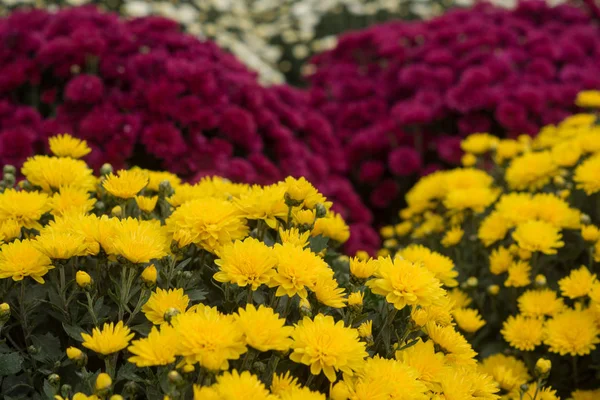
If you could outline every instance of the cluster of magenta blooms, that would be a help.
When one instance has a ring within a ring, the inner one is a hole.
[[[351,225],[352,234],[347,251],[378,249],[373,215],[397,208],[400,194],[417,176],[460,162],[460,138],[472,132],[486,131],[501,135],[534,134],[541,125],[556,122],[574,111],[572,104],[577,91],[600,87],[600,27],[584,10],[570,6],[547,7],[543,2],[528,1],[512,12],[481,5],[469,10],[452,11],[439,18],[423,22],[392,22],[342,36],[337,47],[313,58],[315,69],[305,90],[285,85],[270,87],[259,84],[256,75],[215,44],[183,33],[174,21],[155,17],[127,20],[89,6],[51,12],[39,10],[16,11],[0,21],[0,164],[20,165],[29,155],[43,151],[49,135],[67,132],[87,140],[93,151],[86,161],[96,168],[107,162],[118,168],[134,163],[149,168],[167,169],[193,181],[207,175],[220,175],[236,181],[267,184],[289,175],[306,177],[335,202],[336,208]]]

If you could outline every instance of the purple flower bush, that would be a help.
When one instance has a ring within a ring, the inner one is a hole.
[[[472,9],[452,11],[438,18],[423,22],[393,22],[344,35],[335,49],[318,55],[312,61],[316,69],[311,76],[311,103],[328,117],[338,138],[342,141],[350,170],[349,175],[372,207],[384,209],[394,202],[408,186],[407,181],[445,166],[459,164],[462,155],[460,139],[473,132],[489,132],[499,136],[533,135],[543,125],[557,122],[577,110],[573,105],[576,94],[583,89],[600,88],[600,29],[597,22],[582,9],[566,5],[551,7],[542,2],[527,0],[511,11],[480,3]]]
[[[210,41],[202,42],[192,36],[182,34],[176,22],[156,17],[125,20],[114,14],[103,13],[92,7],[80,7],[51,13],[40,10],[17,12],[0,21],[0,164],[21,164],[28,156],[41,151],[49,136],[66,132],[85,139],[93,150],[87,161],[96,168],[108,161],[116,168],[134,164],[149,168],[164,168],[193,180],[208,175],[220,175],[236,181],[265,184],[277,181],[288,175],[304,176],[339,205],[338,211],[352,224],[353,235],[348,251],[377,249],[379,240],[370,225],[372,217],[346,176],[348,164],[341,145],[327,119],[311,105],[307,93],[285,86],[265,88],[258,83],[256,77],[231,55],[223,51]]]

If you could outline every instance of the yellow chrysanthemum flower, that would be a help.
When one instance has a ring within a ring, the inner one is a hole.
[[[397,360],[383,358],[376,356],[366,360],[361,372],[355,376],[350,376],[344,375],[343,383],[346,387],[344,392],[349,393],[349,399],[391,399],[424,400],[430,398],[427,395],[427,386],[417,378],[419,374],[417,370]]]
[[[352,292],[348,297],[348,305],[351,306],[362,306],[364,299],[364,293],[362,292],[358,291],[356,292]]]
[[[342,308],[346,306],[347,299],[345,297],[345,292],[344,288],[340,288],[338,282],[333,277],[332,271],[328,270],[327,271],[318,275],[316,283],[313,289],[317,299],[320,303],[333,308]]]
[[[573,391],[571,394],[571,398],[574,400],[595,400],[599,398],[600,398],[600,389],[588,390],[578,390],[580,389]]]
[[[90,193],[86,190],[68,186],[64,186],[59,189],[58,193],[54,194],[51,200],[52,212],[54,216],[62,216],[68,214],[85,214],[89,212],[93,209],[96,202],[96,199],[90,197]]]
[[[189,305],[189,298],[181,288],[165,290],[166,289],[157,288],[151,295],[142,308],[142,312],[145,314],[146,318],[154,324],[164,324],[168,321],[165,320],[165,315],[169,310],[173,313],[184,313]]]
[[[472,302],[472,298],[466,293],[458,288],[454,288],[446,293],[454,307],[455,308],[461,308],[468,307]]]
[[[596,274],[592,274],[585,266],[582,266],[578,269],[572,270],[569,275],[558,282],[562,296],[574,299],[580,297],[587,296],[591,291],[594,285],[597,281],[597,277]]]
[[[147,174],[148,178],[148,184],[146,187],[146,189],[151,191],[158,192],[160,185],[163,181],[169,182],[169,183],[173,189],[177,189],[181,183],[181,179],[176,175],[172,173],[165,171],[160,171],[142,170]]]
[[[381,258],[377,260],[378,266],[373,279],[367,281],[367,285],[373,293],[384,296],[389,303],[393,304],[395,308],[401,310],[407,305],[414,305],[427,306],[436,303],[444,296],[445,292],[441,287],[440,281],[435,277],[433,273],[419,263],[414,263],[407,260],[397,259],[393,260],[389,257],[385,258]]]
[[[297,324],[292,335],[293,342],[292,347],[293,353],[289,356],[292,361],[310,366],[311,374],[318,375],[323,371],[330,382],[334,382],[336,378],[336,371],[341,371],[350,376],[362,368],[364,358],[368,355],[365,349],[365,344],[360,342],[357,330],[345,327],[343,321],[335,322],[333,317],[320,314],[312,320],[306,317]]]
[[[282,243],[288,243],[298,247],[303,248],[307,247],[309,243],[310,231],[305,231],[307,232],[302,233],[296,228],[291,228],[288,230],[280,229],[279,232],[280,238]]]
[[[503,247],[498,248],[493,250],[489,256],[490,268],[490,272],[495,275],[499,275],[503,273],[508,271],[510,267],[513,263],[513,258],[510,252],[507,248]]]
[[[448,210],[459,211],[471,210],[476,213],[481,213],[491,204],[495,201],[498,196],[499,192],[498,190],[486,187],[475,187],[463,189],[450,190],[443,201],[443,204]]]
[[[514,391],[519,391],[521,385],[529,382],[531,378],[528,371],[527,367],[524,362],[514,357],[501,354],[495,354],[484,359],[481,364],[481,370],[493,377],[500,387],[503,390],[510,393]]]
[[[284,392],[287,392],[294,389],[299,389],[298,378],[291,375],[289,370],[284,373],[277,375],[279,374],[274,373],[273,378],[270,389],[272,394],[279,395]]]
[[[445,247],[451,247],[457,245],[462,239],[464,235],[464,230],[461,229],[460,226],[455,226],[448,230],[442,239],[441,244]]]
[[[315,208],[318,203],[323,204],[328,210],[331,205],[331,202],[327,202],[326,198],[309,182],[303,177],[298,178],[288,177],[279,184],[285,189],[285,193],[294,201],[301,202],[300,206],[306,207],[311,210]]]
[[[458,326],[461,330],[465,332],[472,333],[477,331],[483,327],[487,323],[481,316],[478,311],[478,310],[466,308],[458,308],[453,310],[453,316]]]
[[[248,371],[244,371],[240,373],[236,369],[224,372],[222,375],[217,376],[216,383],[210,388],[216,396],[212,397],[201,392],[204,388],[194,387],[194,400],[208,400],[217,399],[221,400],[230,399],[276,400],[278,397],[271,395],[259,378]]]
[[[486,247],[490,246],[500,240],[504,239],[510,227],[508,221],[498,211],[494,211],[485,218],[481,223],[478,230],[478,237]]]
[[[494,157],[494,161],[498,164],[503,164],[504,161],[512,159],[524,150],[523,144],[513,139],[503,139],[498,142],[496,147]]]
[[[35,239],[32,243],[41,253],[52,259],[61,259],[65,260],[77,256],[84,256],[88,254],[88,245],[85,241],[85,237],[71,233],[58,231],[51,228],[46,228]]]
[[[540,189],[544,186],[549,183],[551,179],[558,174],[558,166],[554,163],[551,152],[547,151],[533,152],[526,153],[512,160],[509,166],[506,170],[505,178],[510,188],[516,190],[533,190]]]
[[[246,220],[240,216],[239,211],[230,201],[214,198],[202,198],[188,201],[175,210],[166,222],[167,230],[173,234],[173,239],[178,242],[180,247],[193,243],[212,253],[222,246],[244,238],[248,235],[249,228],[246,224]]]
[[[68,186],[88,191],[93,191],[96,184],[96,179],[93,175],[93,172],[84,161],[70,158],[61,158],[37,155],[29,159],[24,163],[21,171],[26,178],[31,184],[41,187],[43,191],[49,192],[57,190],[64,186]]]
[[[373,276],[378,265],[376,261],[370,258],[366,259],[362,259],[355,257],[350,259],[349,265],[350,273],[355,277],[359,279],[367,279]]]
[[[306,387],[300,388],[293,388],[287,391],[282,392],[276,399],[285,400],[326,400],[326,396],[320,392],[312,391]]]
[[[300,209],[302,210],[293,211],[292,216],[292,221],[297,225],[304,225],[310,228],[314,223],[316,219],[316,214],[315,210]]]
[[[583,189],[588,196],[600,191],[600,155],[594,155],[581,163],[575,170],[573,179],[578,189]]]
[[[357,329],[359,334],[359,337],[364,338],[372,337],[372,320],[368,320],[368,321],[361,323]]]
[[[600,107],[600,91],[594,90],[585,90],[578,93],[575,100],[575,104],[580,107],[596,108]]]
[[[156,207],[157,202],[158,200],[158,196],[147,197],[145,196],[135,196],[135,199],[136,203],[140,209],[141,210],[148,213],[153,212]]]
[[[119,255],[133,263],[146,263],[152,260],[161,258],[167,255],[170,251],[170,240],[165,229],[158,220],[146,221],[142,221],[132,218],[128,218],[119,221],[116,225],[111,249],[109,254]]]
[[[227,282],[234,283],[241,287],[250,285],[253,290],[257,290],[260,285],[268,284],[276,273],[275,268],[277,261],[275,254],[272,248],[253,238],[247,238],[242,241],[238,240],[231,244],[226,245],[216,252],[219,258],[214,262],[219,267],[219,271],[214,274],[214,279],[220,282]]]
[[[549,193],[540,193],[532,197],[532,205],[535,209],[537,219],[548,222],[558,228],[579,229],[581,225],[581,213],[579,210],[572,208],[569,203],[553,194]]]
[[[476,353],[465,338],[451,326],[443,326],[433,323],[428,323],[425,330],[432,341],[439,346],[439,347],[445,355],[447,361],[456,365],[475,365],[476,363],[475,359]]]
[[[263,220],[267,225],[273,229],[277,227],[278,219],[286,220],[288,212],[288,207],[285,203],[284,197],[286,189],[281,185],[276,184],[268,186],[253,186],[249,192],[244,194],[239,198],[234,198],[233,202],[238,209],[241,216],[250,220]]]
[[[564,243],[559,229],[547,222],[543,221],[529,221],[522,224],[518,225],[512,235],[513,239],[517,242],[518,246],[522,249],[533,252],[539,251],[545,254],[556,254],[557,250],[556,249],[563,247]]]
[[[126,199],[134,198],[138,193],[148,185],[148,174],[142,170],[136,169],[130,170],[119,170],[116,175],[112,173],[107,176],[102,184],[103,188],[112,195],[119,198]]]
[[[529,290],[522,294],[518,299],[518,304],[519,310],[524,316],[535,317],[553,316],[562,311],[565,306],[562,299],[558,297],[556,292],[550,289],[542,289],[540,290]]]
[[[277,258],[277,272],[271,280],[270,287],[277,287],[276,296],[288,295],[290,298],[297,294],[300,298],[306,298],[308,295],[307,289],[314,290],[318,278],[320,274],[331,270],[326,262],[308,249],[303,249],[293,245],[285,243],[275,245],[274,252]]]
[[[433,340],[424,341],[419,337],[416,344],[400,351],[396,351],[395,356],[401,362],[415,369],[419,374],[418,379],[425,382],[431,383],[439,381],[444,369],[446,366],[446,361],[443,353],[435,353],[434,344]]]
[[[129,327],[125,326],[121,320],[116,325],[113,323],[104,323],[102,330],[94,327],[92,335],[82,332],[81,336],[83,340],[82,346],[102,355],[108,355],[119,351],[127,347],[134,334],[130,332]]]
[[[253,304],[248,304],[245,309],[240,308],[236,317],[237,322],[244,334],[245,342],[248,346],[252,347],[262,352],[273,350],[284,352],[288,350],[292,342],[290,336],[294,330],[293,327],[285,326],[285,319],[280,318],[273,309],[261,305],[257,309]]]
[[[185,362],[189,364],[199,363],[202,367],[212,371],[227,370],[229,366],[229,360],[237,360],[247,349],[244,339],[244,333],[233,317],[220,314],[216,310],[202,307],[193,312],[182,314],[173,319],[172,323],[178,335],[179,341],[178,354],[185,356]]]
[[[542,343],[543,335],[543,327],[544,321],[541,319],[527,317],[523,315],[519,315],[515,316],[510,316],[503,324],[501,332],[505,340],[513,347],[523,351],[531,351],[533,350]]]
[[[447,326],[452,324],[453,320],[451,312],[455,308],[454,304],[450,298],[444,295],[440,301],[430,306],[425,306],[413,307],[411,313],[411,318],[416,325],[417,326],[422,327],[431,322],[435,323],[441,326]]]
[[[344,243],[350,238],[350,229],[339,213],[330,212],[326,217],[317,219],[312,230],[311,234],[313,237],[319,235],[326,237],[338,243]]]
[[[39,221],[43,214],[51,210],[52,207],[48,195],[44,193],[36,192],[32,192],[18,191],[14,189],[7,189],[2,193],[0,193],[0,225],[10,220],[17,222],[20,227],[42,229]]]
[[[212,176],[214,177],[204,177],[194,185],[186,184],[171,185],[175,188],[175,193],[167,199],[173,207],[178,207],[189,201],[198,199],[211,198],[217,198],[221,200],[228,200],[234,198],[238,198],[250,191],[250,187],[246,184],[239,184],[233,183],[226,179]],[[155,190],[150,188],[150,183],[148,189]]]
[[[462,140],[460,144],[462,150],[469,153],[480,155],[488,152],[496,147],[499,141],[498,137],[488,134],[490,133],[475,133],[470,135],[465,139]]]
[[[546,322],[544,331],[545,335],[544,344],[548,345],[550,352],[557,353],[561,355],[581,356],[586,355],[596,348],[596,344],[600,343],[600,330],[597,325],[591,312],[587,310],[571,309],[567,309]]]
[[[458,275],[458,271],[456,271],[454,263],[450,258],[429,249],[421,245],[410,245],[396,254],[396,258],[398,256],[414,263],[420,263],[435,275],[435,277],[448,287],[454,287],[458,285],[456,278]]]
[[[92,151],[88,146],[86,141],[75,138],[68,134],[63,134],[50,137],[48,141],[51,152],[58,157],[70,157],[76,159],[84,157]]]
[[[531,266],[526,262],[521,260],[513,263],[508,269],[508,276],[503,284],[507,287],[523,287],[529,285],[531,282]]]
[[[31,240],[17,240],[10,243],[4,244],[0,247],[0,279],[12,278],[15,281],[20,281],[25,277],[29,276],[37,282],[41,284],[45,283],[43,276],[47,274],[49,270],[54,268],[51,264],[51,260],[34,246]]]
[[[178,338],[174,330],[171,326],[165,325],[158,329],[153,326],[147,338],[132,341],[127,350],[134,355],[127,360],[134,364],[139,368],[151,366],[167,365],[175,362],[177,349],[177,342]]]
[[[21,226],[16,220],[12,219],[4,220],[0,223],[0,245],[4,242],[8,242],[12,240],[21,236]]]

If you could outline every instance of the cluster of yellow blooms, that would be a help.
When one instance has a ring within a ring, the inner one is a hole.
[[[600,127],[597,113],[572,115],[558,125],[544,127],[535,139],[525,135],[514,139],[500,139],[485,133],[469,135],[460,145],[464,151],[463,168],[433,173],[421,179],[406,195],[407,207],[400,211],[401,223],[381,229],[385,244],[379,256],[393,256],[395,260],[414,259],[404,254],[418,248],[424,254],[429,251],[442,261],[438,265],[455,264],[460,285],[451,292],[455,304],[452,313],[458,328],[483,357],[481,369],[490,374],[499,385],[501,396],[527,398],[527,393],[535,393],[534,399],[553,400],[564,394],[575,400],[600,399],[600,389],[595,378],[600,356],[597,346],[600,341],[600,282],[596,275],[600,259],[600,157]],[[554,366],[544,389],[540,389],[540,374],[536,372],[535,360],[546,359]],[[578,106],[600,108],[600,92],[582,92],[577,99]]]
[[[49,139],[53,156],[36,156],[26,162],[21,171],[25,179],[15,186],[16,170],[7,165],[0,186],[0,319],[0,376],[4,376],[3,393],[12,397],[70,399],[282,399],[317,399],[498,400],[499,383],[476,362],[476,352],[454,325],[452,313],[459,319],[469,319],[470,308],[456,308],[457,291],[445,291],[457,285],[453,261],[421,247],[406,248],[402,258],[370,258],[363,253],[351,259],[335,251],[350,235],[344,220],[331,210],[332,204],[306,180],[290,178],[271,186],[250,186],[208,177],[193,185],[182,182],[173,174],[136,169],[113,172],[107,164],[97,177],[80,158],[90,151],[85,142],[64,135]]]

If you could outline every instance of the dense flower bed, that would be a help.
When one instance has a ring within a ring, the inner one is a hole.
[[[460,147],[461,136],[477,132],[489,132],[496,135],[513,137],[519,134],[535,134],[540,126],[559,121],[576,110],[572,103],[579,90],[600,87],[600,27],[583,9],[565,5],[550,7],[539,1],[525,1],[512,12],[480,3],[472,9],[452,11],[432,20],[423,22],[392,22],[342,36],[336,48],[313,58],[315,71],[311,78],[313,104],[327,115],[336,134],[343,142],[355,186],[363,190],[372,207],[387,208],[406,188],[406,178],[458,163],[462,154]]]
[[[411,400],[430,399],[497,399],[497,383],[477,366],[473,349],[451,323],[451,299],[444,287],[456,284],[454,266],[401,260],[340,257],[335,248],[348,239],[349,230],[342,218],[330,210],[333,205],[306,180],[290,178],[269,186],[251,186],[208,177],[195,185],[183,184],[174,174],[137,169],[113,171],[106,165],[99,177],[80,159],[91,150],[86,143],[68,136],[51,137],[50,147],[55,156],[36,156],[28,159],[21,170],[26,179],[15,188],[15,167],[5,165],[0,193],[0,373],[3,394],[9,398],[100,399],[182,399],[325,400],[327,393],[332,400],[391,398]]]
[[[481,365],[500,383],[501,393],[518,396],[535,372],[533,366],[536,359],[543,356],[551,362],[552,368],[547,382],[563,396],[579,400],[600,398],[600,388],[596,379],[600,348],[600,284],[597,276],[600,257],[600,127],[596,114],[576,114],[557,125],[545,126],[536,138],[501,139],[488,134],[473,134],[462,141],[467,167],[432,174],[421,179],[406,195],[408,207],[400,211],[403,221],[395,226],[387,226],[381,231],[386,239],[382,255],[394,253],[396,257],[413,261],[430,259],[432,250],[440,263],[456,263],[460,288],[452,292],[457,308],[452,312],[458,327],[484,358]],[[583,92],[578,98],[579,105],[600,108],[600,92]],[[555,395],[547,394],[542,399],[557,399]]]
[[[290,175],[307,177],[332,198],[338,199],[338,207],[362,239],[368,249],[377,245],[377,237],[368,226],[371,216],[345,178],[346,160],[328,122],[320,113],[310,107],[305,93],[286,86],[263,88],[244,66],[210,41],[202,42],[191,36],[182,34],[175,22],[153,17],[125,21],[112,14],[98,12],[95,8],[83,7],[51,13],[44,11],[15,12],[0,22],[0,121],[0,162],[18,165],[27,157],[41,150],[48,135],[68,132],[85,139],[94,150],[86,159],[97,170],[105,161],[119,168],[129,163],[154,168],[164,168],[190,180],[214,174],[242,182],[265,184],[274,182]]]

